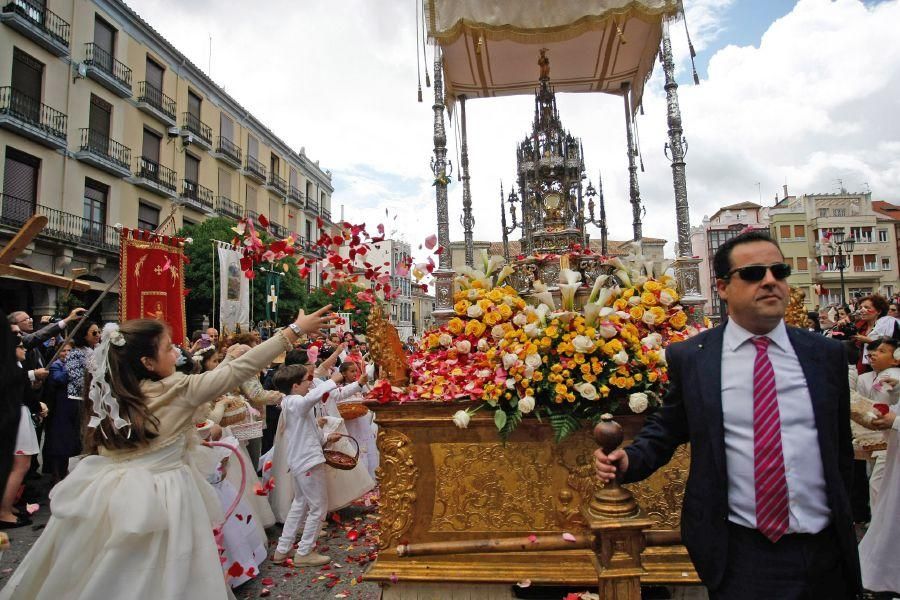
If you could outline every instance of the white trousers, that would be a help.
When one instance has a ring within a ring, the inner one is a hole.
[[[291,550],[299,528],[302,523],[302,534],[298,549],[299,555],[305,555],[311,552],[315,544],[323,517],[327,509],[328,501],[325,473],[326,465],[322,463],[306,471],[292,472],[292,476],[294,487],[294,498],[284,522],[283,532],[278,541],[277,551],[282,554],[286,554]]]

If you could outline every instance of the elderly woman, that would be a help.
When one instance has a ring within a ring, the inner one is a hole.
[[[883,296],[875,294],[862,298],[859,304],[859,320],[856,324],[857,332],[852,338],[860,349],[861,359],[857,366],[860,374],[870,370],[868,354],[864,351],[867,345],[882,337],[895,338],[895,329],[897,325],[897,319],[888,315],[889,304]]]

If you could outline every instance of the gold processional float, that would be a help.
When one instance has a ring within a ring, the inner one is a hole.
[[[425,0],[424,18],[434,51],[434,155],[432,159],[440,247],[449,248],[445,107],[459,112],[466,265],[453,265],[450,251],[441,253],[435,275],[437,329],[424,334],[419,350],[407,358],[396,332],[376,309],[367,332],[372,353],[390,382],[376,386],[380,485],[380,553],[366,578],[381,583],[385,598],[512,598],[512,586],[526,581],[532,586],[567,586],[598,591],[601,598],[637,600],[641,584],[695,584],[699,581],[680,538],[680,513],[689,463],[689,448],[679,448],[670,464],[640,484],[599,486],[593,472],[592,453],[598,444],[608,452],[637,434],[665,379],[664,346],[699,331],[705,322],[697,259],[691,256],[682,128],[668,26],[684,16],[679,0],[610,0],[467,3],[450,0]],[[532,131],[517,147],[516,189],[501,201],[505,258],[474,255],[465,114],[466,99],[533,93],[536,105]],[[607,258],[605,210],[601,186],[599,220],[594,214],[596,191],[585,179],[582,143],[562,127],[554,96],[558,92],[599,92],[623,96],[634,238],[625,257]],[[643,255],[640,198],[632,120],[657,56],[664,66],[669,141],[665,148],[672,165],[678,237],[674,264]],[[601,253],[592,252],[585,224],[601,228]],[[508,235],[521,230],[520,251],[510,261]]]

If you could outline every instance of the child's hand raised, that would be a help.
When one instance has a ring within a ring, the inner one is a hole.
[[[343,383],[344,379],[344,378],[340,371],[336,371],[331,375],[331,380],[337,384]]]

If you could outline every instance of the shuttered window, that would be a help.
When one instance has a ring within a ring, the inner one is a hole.
[[[197,95],[189,90],[188,95],[188,112],[199,120],[201,115],[201,105],[202,99]]]
[[[805,225],[794,225],[794,239],[804,239],[806,235],[805,232]]]
[[[161,136],[150,130],[144,128],[143,132],[142,157],[157,164],[159,163],[161,140]]]
[[[89,126],[92,133],[92,138],[109,138],[112,105],[101,98],[92,94],[90,99]]]
[[[231,173],[228,169],[220,168],[218,170],[218,194],[231,200]]]
[[[796,262],[796,267],[797,271],[808,271],[808,257],[797,257]]]
[[[116,30],[108,23],[98,16],[95,16],[94,39],[94,44],[107,53],[111,58],[114,53]]]
[[[44,65],[26,53],[14,47],[11,82],[11,87],[18,93],[23,94],[36,103],[40,103],[42,96],[42,80]]]
[[[259,152],[258,144],[258,140],[253,136],[248,134],[248,156],[258,160],[258,150]]]
[[[153,231],[159,226],[159,221],[160,209],[154,206],[142,202],[139,204],[138,221],[138,228],[147,231]]]
[[[200,160],[196,157],[188,153],[185,153],[185,180],[195,183],[199,183],[199,168]]]
[[[791,225],[780,225],[780,239],[791,239]]]
[[[163,84],[164,68],[147,56],[146,63],[146,80],[147,84],[152,86],[157,90],[161,92],[163,89]]]
[[[83,217],[84,217],[84,235],[88,236],[94,239],[100,239],[102,235],[102,231],[106,221],[106,214],[108,194],[109,187],[102,183],[91,179],[86,178],[85,181]]]
[[[233,121],[223,111],[220,115],[220,136],[230,141],[234,141],[233,126]]]
[[[2,216],[15,222],[22,222],[33,215],[37,201],[38,180],[40,165],[40,159],[11,148],[7,147],[6,151],[3,184],[3,193]]]

